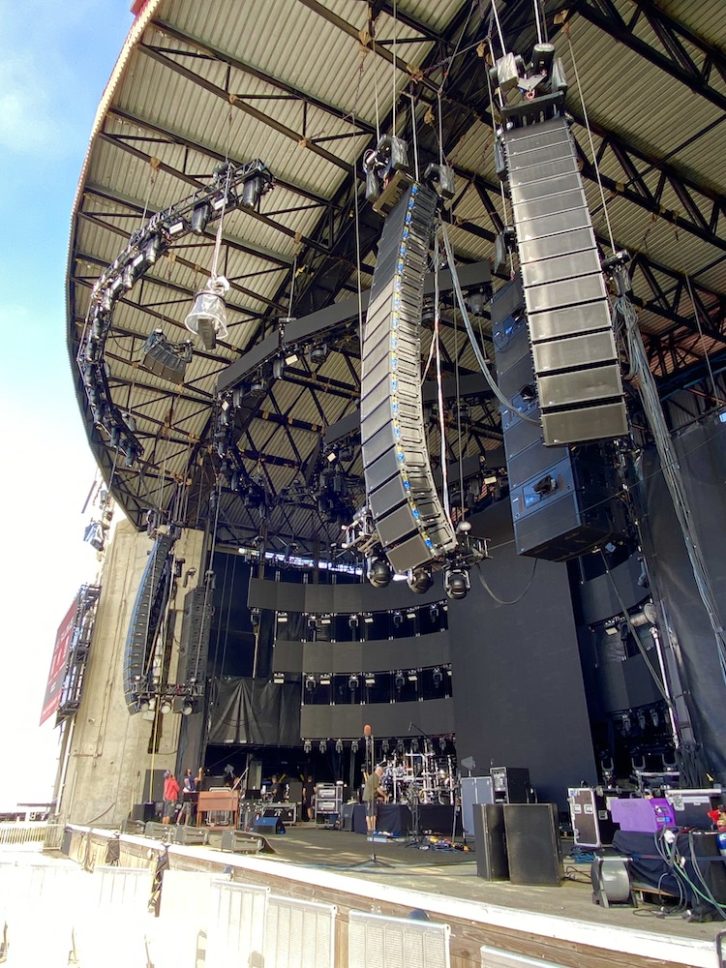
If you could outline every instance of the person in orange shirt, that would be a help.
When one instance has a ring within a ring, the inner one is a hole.
[[[163,810],[162,823],[166,825],[170,824],[171,820],[175,813],[180,790],[178,782],[172,772],[167,770],[164,775],[163,800]]]

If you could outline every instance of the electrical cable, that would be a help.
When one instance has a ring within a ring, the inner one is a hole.
[[[456,307],[454,307],[453,317],[454,327],[454,350],[456,397],[457,405],[457,425],[459,477],[460,500],[461,514],[461,522],[465,520],[463,453],[461,421],[460,369],[459,359],[458,338],[458,331]]]
[[[515,413],[524,420],[530,423],[539,424],[539,421],[532,418],[521,412],[503,393],[494,379],[479,346],[469,318],[455,264],[454,257],[445,223],[442,222],[442,235],[448,263],[461,313],[474,354],[480,367],[491,390],[503,406]]]
[[[715,404],[721,406],[724,402],[719,398],[715,381],[714,374],[708,352],[704,349],[704,357],[712,389],[713,398]],[[690,278],[688,274],[684,274],[695,319],[701,341],[703,341],[703,333],[700,320],[700,315],[697,308],[691,284]]]
[[[507,51],[505,45],[500,22],[496,6],[496,0],[492,0],[491,6],[500,41],[500,45],[502,49],[502,55],[506,57]]]
[[[440,455],[442,478],[442,491],[444,510],[447,518],[453,529],[449,496],[446,447],[446,431],[444,413],[443,385],[441,373],[440,334],[440,305],[439,272],[440,265],[438,231],[434,239],[434,298],[435,302],[434,311],[434,332],[432,344],[435,348],[438,412],[439,410]]]
[[[535,558],[530,576],[522,592],[515,598],[511,600],[505,600],[499,597],[489,586],[481,572],[481,562],[477,562],[477,574],[483,587],[494,601],[498,604],[504,606],[508,606],[515,605],[522,601],[531,588],[534,580],[539,559]]]

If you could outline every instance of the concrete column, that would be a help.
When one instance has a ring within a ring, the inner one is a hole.
[[[127,521],[118,524],[105,558],[101,580],[101,591],[79,708],[76,715],[66,775],[59,810],[61,821],[102,826],[117,826],[127,817],[133,805],[147,798],[149,791],[143,787],[146,770],[175,769],[181,713],[170,713],[157,718],[158,752],[153,753],[154,714],[150,713],[129,713],[123,694],[123,652],[135,597],[152,542],[145,532],[137,532]],[[202,531],[185,530],[174,546],[175,560],[184,559],[180,578],[175,581],[169,608],[176,611],[169,681],[174,682],[181,633],[184,595],[198,583],[204,572],[203,552],[204,536]]]

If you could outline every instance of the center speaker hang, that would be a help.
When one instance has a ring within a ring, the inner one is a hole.
[[[566,119],[561,116],[542,122],[501,131],[499,136],[504,152],[530,337],[544,443],[549,446],[619,437],[628,432],[620,370],[600,260],[579,169],[576,148]]]
[[[421,394],[420,337],[424,282],[430,242],[434,228],[438,199],[434,190],[415,182],[409,186],[387,216],[379,247],[363,338],[361,376],[361,438],[366,491],[378,536],[392,568],[403,573],[455,551],[457,544],[456,535],[442,507],[433,480],[426,442]]]

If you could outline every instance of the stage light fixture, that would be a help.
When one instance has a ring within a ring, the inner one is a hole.
[[[431,570],[425,567],[419,567],[412,570],[407,578],[407,583],[410,590],[418,594],[423,594],[430,590],[433,584],[433,576]]]
[[[315,677],[312,675],[307,675],[305,678],[305,688],[309,693],[315,690],[317,683]]]
[[[165,715],[171,712],[172,708],[171,702],[167,699],[163,699],[161,703],[160,709],[161,713]]]
[[[463,599],[466,595],[470,587],[468,575],[464,569],[458,568],[449,568],[444,575],[444,587],[446,594],[450,599],[459,600]]]
[[[406,613],[406,617],[410,620],[415,620],[417,616],[417,612],[413,609],[409,609]]]
[[[348,681],[348,685],[349,689],[353,692],[357,690],[358,686],[358,679],[356,675],[350,675]]]
[[[382,742],[381,747],[383,754],[388,754],[388,753],[390,749],[390,743],[388,739],[384,739]]]
[[[255,607],[250,610],[250,622],[253,629],[259,628],[261,616],[260,608]]]
[[[133,286],[135,278],[133,267],[131,264],[127,264],[123,271],[122,280],[124,289],[130,290]]]
[[[429,606],[429,615],[432,622],[435,622],[439,617],[439,607],[436,603]]]
[[[166,225],[166,230],[171,237],[181,234],[185,229],[185,223],[183,218],[179,216],[172,217]]]
[[[292,351],[284,357],[284,362],[286,366],[291,366],[298,362],[299,358],[296,352]]]
[[[408,681],[415,683],[418,681],[418,674],[416,670],[412,669],[408,671],[407,676]]]
[[[442,754],[445,752],[446,748],[446,738],[442,736],[443,737],[439,737],[439,748]]]
[[[397,691],[400,691],[404,686],[406,681],[402,670],[396,670],[394,677],[394,686]]]
[[[432,678],[433,684],[435,688],[440,688],[442,684],[443,680],[443,675],[441,669],[438,667],[434,667],[432,674]]]
[[[143,712],[149,710],[149,700],[145,698],[140,698],[138,701],[138,705],[139,711]]]
[[[320,753],[324,755],[327,751],[327,740],[325,739],[321,739],[319,743],[319,749]]]
[[[375,685],[376,680],[375,679],[375,675],[371,674],[366,674],[364,678],[365,684],[367,687],[371,687]]]
[[[303,744],[304,753],[309,755],[312,749],[312,744],[310,740],[306,739]]]
[[[156,707],[156,699],[152,696],[148,701],[148,708],[150,711],[154,711]]]
[[[332,451],[326,455],[326,460],[330,463],[334,463],[337,459],[337,454],[333,451]]]
[[[223,276],[212,276],[205,287],[196,293],[191,311],[187,315],[185,319],[185,325],[187,329],[199,337],[204,347],[209,351],[215,347],[217,338],[224,339],[228,334],[225,303],[224,298],[230,287],[229,281]]]
[[[159,237],[155,235],[150,238],[143,250],[144,259],[149,265],[153,265],[156,261],[158,257],[160,246],[160,241]]]
[[[278,380],[282,380],[284,376],[285,363],[283,359],[278,357],[279,358],[274,359],[272,365],[272,373],[273,379]]]
[[[199,235],[203,234],[211,216],[211,209],[208,202],[198,203],[193,209],[190,222],[192,232]]]
[[[183,715],[188,716],[192,714],[194,710],[193,700],[186,698],[183,703],[181,711]]]
[[[310,362],[316,364],[322,364],[327,359],[328,353],[328,348],[327,344],[323,343],[311,348],[309,356],[310,356]]]
[[[399,610],[395,610],[392,614],[392,620],[393,624],[396,628],[400,627],[403,621],[403,614]]]
[[[419,749],[419,743],[417,738],[412,738],[410,745],[410,751],[413,753],[418,753]]]
[[[367,568],[367,576],[371,585],[376,588],[382,588],[386,587],[390,584],[392,577],[392,569],[386,560],[381,557],[368,559]]]
[[[365,624],[372,624],[374,620],[372,614],[370,613],[365,613],[364,616],[364,620]]]
[[[278,624],[286,624],[288,621],[288,617],[287,612],[277,612],[277,620]]]
[[[332,677],[331,673],[322,673],[320,676],[320,686],[329,686],[332,681]]]
[[[284,683],[285,679],[284,673],[280,672],[275,672],[273,675],[273,683],[279,685]]]
[[[353,630],[357,629],[359,626],[359,618],[357,614],[351,614],[348,619],[348,624],[350,629]]]
[[[358,740],[353,739],[355,740],[352,740],[350,749],[352,754],[355,755],[357,754],[359,747],[359,745]]]
[[[341,754],[343,753],[343,743],[341,739],[337,739],[335,744],[335,748],[336,754],[340,755]]]

